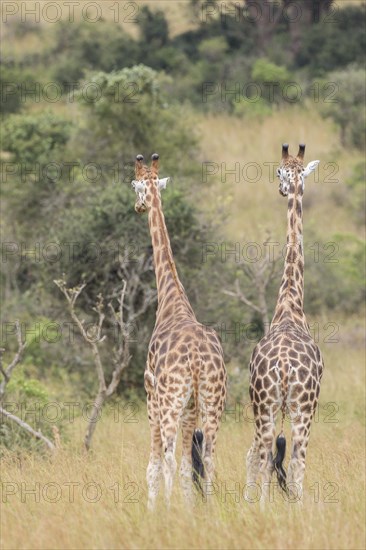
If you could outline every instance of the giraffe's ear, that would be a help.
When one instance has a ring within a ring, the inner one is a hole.
[[[166,189],[166,186],[170,179],[171,178],[167,177],[165,178],[159,179],[158,184],[158,186],[159,190]]]
[[[319,160],[315,160],[308,163],[308,164],[304,170],[304,177],[310,176],[308,175],[315,170],[318,165],[320,161]]]

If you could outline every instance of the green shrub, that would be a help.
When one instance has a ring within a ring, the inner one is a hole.
[[[49,110],[35,114],[19,115],[21,114],[14,115],[6,119],[3,127],[2,140],[2,149],[12,154],[12,160],[18,163],[30,163],[33,165],[37,162],[49,161],[51,155],[59,148],[64,146],[68,141],[70,134],[71,125],[69,121]]]
[[[291,103],[294,99],[291,94],[295,93],[295,100],[297,92],[291,92],[291,84],[294,80],[291,76],[290,72],[283,66],[276,65],[265,58],[260,58],[255,61],[252,69],[252,73],[251,77],[254,82],[260,89],[260,99],[264,99],[270,106],[279,105],[287,100]],[[257,94],[259,92],[253,92]]]
[[[64,148],[70,136],[72,126],[69,120],[50,111],[45,111],[33,114],[15,114],[7,117],[3,125],[2,140],[2,149],[11,154],[10,160],[6,160],[7,165],[11,164],[11,172],[7,176],[3,186],[3,195],[9,202],[14,216],[17,216],[19,227],[24,227],[27,238],[42,225],[42,212],[48,212],[52,201],[51,197],[57,194],[57,181],[59,168],[65,159],[64,154]]]
[[[366,36],[364,31],[365,9],[365,5],[358,6],[350,6],[339,8],[328,18],[322,20],[318,23],[307,28],[302,38],[302,45],[297,54],[294,61],[294,66],[300,68],[305,68],[313,76],[323,76],[324,74],[339,68],[345,67],[351,63],[357,63],[362,64],[364,60],[364,52],[366,48]]]
[[[0,88],[1,92],[0,111],[1,115],[6,115],[16,113],[22,109],[23,105],[22,89],[25,85],[31,88],[35,85],[34,78],[29,71],[26,71],[18,66],[13,64],[0,61]]]
[[[365,144],[366,114],[364,104],[366,91],[365,74],[363,69],[351,66],[343,70],[329,73],[327,80],[335,85],[335,95],[330,99],[323,99],[321,102],[321,108],[323,116],[332,118],[336,122],[340,129],[340,140],[342,145],[346,145],[364,150]]]
[[[260,97],[254,101],[250,101],[247,99],[243,99],[239,102],[233,104],[234,108],[234,114],[240,117],[249,118],[259,118],[261,119],[269,116],[272,112],[271,106],[269,105],[267,101]]]
[[[352,234],[335,234],[330,237],[328,242],[323,243],[321,239],[314,239],[314,244],[319,243],[319,258],[314,250],[308,252],[305,271],[305,302],[306,310],[310,313],[335,310],[339,312],[353,313],[358,312],[365,299],[364,279],[365,275],[365,244],[363,240]]]
[[[102,21],[96,24],[85,21],[71,25],[66,22],[61,22],[56,26],[55,37],[55,44],[52,51],[52,77],[67,90],[68,84],[77,82],[84,77],[87,71],[94,70],[99,70],[108,72],[132,65],[138,60],[138,49],[136,41],[123,31],[122,27],[116,23]]]

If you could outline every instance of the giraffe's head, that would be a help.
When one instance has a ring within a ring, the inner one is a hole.
[[[153,202],[154,196],[160,196],[161,189],[165,189],[170,178],[159,179],[158,173],[159,169],[159,155],[155,153],[152,157],[151,167],[147,167],[144,163],[144,159],[142,155],[137,155],[135,165],[135,180],[132,181],[132,185],[136,193],[137,197],[135,207],[136,212],[141,213],[148,211],[151,207]]]
[[[305,148],[305,144],[300,144],[298,153],[296,157],[290,156],[288,150],[290,145],[286,144],[283,144],[282,149],[282,159],[281,164],[277,170],[277,176],[280,178],[279,189],[280,194],[286,197],[289,193],[292,194],[294,193],[302,195],[304,191],[305,183],[305,179],[310,173],[314,171],[319,163],[319,161],[317,160],[309,162],[305,168],[303,163]]]

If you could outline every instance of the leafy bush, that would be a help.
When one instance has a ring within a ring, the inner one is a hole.
[[[156,51],[165,46],[166,46],[169,40],[169,30],[168,23],[162,11],[160,10],[154,11],[150,10],[148,6],[142,6],[139,12],[138,21],[138,25],[140,33],[139,50],[140,48],[140,58],[144,63],[152,61]]]
[[[260,58],[255,61],[252,70],[252,80],[260,87],[261,93],[260,97],[266,100],[271,105],[280,105],[289,94],[284,94],[285,86],[293,80],[289,72],[285,67],[276,65],[265,58]]]
[[[204,40],[199,44],[198,50],[201,58],[205,59],[210,62],[218,62],[222,61],[224,56],[227,51],[227,43],[224,37],[220,36],[221,37],[215,37]]]
[[[84,86],[94,83],[100,92],[100,98],[93,102],[80,95],[80,102],[87,110],[85,114],[87,122],[78,134],[74,146],[78,149],[78,143],[90,143],[87,148],[83,145],[79,156],[86,161],[92,161],[111,166],[118,161],[121,166],[130,166],[127,182],[131,181],[131,166],[137,153],[142,153],[148,158],[153,151],[158,151],[163,161],[164,170],[176,171],[177,163],[181,170],[184,165],[186,175],[196,173],[197,167],[194,161],[196,146],[196,137],[192,134],[188,112],[168,96],[164,89],[164,78],[152,69],[143,65],[133,67],[110,73],[91,73]]]
[[[14,372],[10,381],[8,384],[4,402],[4,408],[9,412],[14,414],[30,425],[35,430],[41,430],[43,434],[52,439],[52,425],[57,425],[58,422],[50,423],[48,416],[43,414],[47,407],[49,400],[49,396],[46,386],[38,380],[32,376],[32,369],[27,369],[24,367],[18,366]],[[45,449],[43,442],[38,441],[13,422],[6,420],[2,417],[0,420],[0,456],[2,449],[20,450],[24,449],[43,452]]]
[[[366,200],[365,188],[366,172],[365,162],[358,163],[353,171],[352,177],[347,182],[347,191],[346,204],[348,204],[352,213],[360,224],[365,224]]]
[[[305,271],[305,309],[311,313],[316,313],[327,310],[334,310],[349,313],[358,311],[365,298],[364,280],[365,274],[365,250],[364,241],[352,234],[334,234],[323,247],[321,239],[314,239],[314,243],[320,242],[319,257],[314,262],[314,252],[309,253]]]
[[[2,115],[12,114],[20,111],[23,105],[22,91],[22,87],[26,85],[31,89],[34,84],[34,77],[32,77],[30,73],[23,70],[15,64],[0,61],[0,86],[1,94],[0,111]]]
[[[17,216],[19,226],[24,226],[27,237],[42,223],[42,212],[49,212],[49,198],[57,192],[56,183],[58,171],[64,160],[63,151],[70,136],[72,125],[68,120],[50,111],[45,111],[35,114],[17,114],[11,115],[4,121],[2,146],[4,151],[11,153],[9,173],[3,186],[3,192],[12,209],[13,215]]]
[[[66,22],[61,22],[56,26],[55,43],[52,53],[52,77],[67,89],[67,84],[75,83],[85,76],[87,70],[100,70],[108,72],[132,65],[137,62],[138,50],[136,41],[124,32],[120,25],[104,21],[97,24],[84,21],[78,24],[71,25]]]
[[[342,145],[354,146],[362,150],[364,149],[365,145],[366,114],[364,104],[366,89],[364,69],[351,66],[346,69],[339,71],[333,72],[328,75],[328,81],[336,83],[337,91],[335,97],[330,101],[321,103],[323,116],[332,118],[340,128],[340,138]]]
[[[304,67],[312,76],[322,76],[326,73],[334,70],[338,68],[345,67],[351,63],[357,63],[362,64],[364,59],[364,52],[366,48],[366,36],[364,30],[365,10],[365,5],[358,6],[348,6],[341,9],[337,9],[334,15],[330,18],[320,22],[307,28],[302,38],[302,45],[297,54],[294,61],[294,66],[300,68]]]
[[[2,147],[4,151],[10,152],[14,161],[18,163],[32,163],[48,161],[51,155],[59,148],[64,146],[69,139],[71,126],[70,122],[50,111],[47,111],[36,114],[20,115],[13,115],[4,122]]]

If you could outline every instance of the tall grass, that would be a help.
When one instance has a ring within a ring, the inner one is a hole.
[[[97,428],[92,452],[86,457],[79,450],[86,423],[80,418],[68,426],[69,442],[62,433],[63,447],[54,458],[8,452],[2,459],[1,472],[2,502],[1,525],[1,547],[5,550],[17,548],[38,549],[181,548],[283,548],[288,549],[365,548],[365,509],[364,382],[362,341],[363,325],[351,319],[342,326],[340,342],[333,344],[321,343],[326,365],[318,413],[313,423],[308,454],[303,507],[288,503],[277,490],[273,490],[273,501],[262,514],[257,502],[247,502],[242,494],[255,501],[254,494],[245,488],[245,454],[250,446],[253,430],[250,415],[244,416],[247,394],[236,406],[236,415],[226,412],[220,431],[217,452],[217,478],[206,503],[199,500],[193,511],[184,504],[176,478],[171,509],[166,511],[162,496],[154,513],[147,513],[145,473],[149,451],[149,430],[144,404],[140,402],[138,415],[131,418],[121,406],[119,416],[108,414],[103,416]],[[247,366],[242,365],[242,376],[247,378]],[[286,421],[285,430],[289,437],[289,425]],[[180,443],[176,451],[179,460]]]

